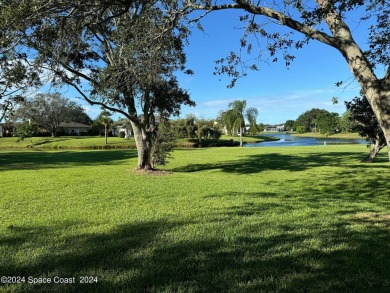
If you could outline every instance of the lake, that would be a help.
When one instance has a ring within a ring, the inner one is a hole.
[[[274,133],[270,134],[266,134],[266,135],[279,138],[279,140],[275,141],[269,141],[257,143],[249,143],[244,146],[249,147],[256,147],[277,146],[281,147],[286,146],[304,146],[325,145],[344,144],[365,144],[367,143],[365,139],[341,139],[329,137],[322,138],[304,137],[299,137],[284,133]]]

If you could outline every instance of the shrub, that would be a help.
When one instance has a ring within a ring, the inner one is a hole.
[[[301,133],[305,133],[306,131],[305,127],[303,126],[297,126],[296,128],[296,132]]]
[[[175,133],[169,122],[165,121],[160,121],[162,122],[158,125],[158,129],[155,134],[153,138],[152,155],[152,161],[153,167],[160,165],[165,165],[168,161],[167,159],[171,157],[170,154],[173,150],[176,142]]]

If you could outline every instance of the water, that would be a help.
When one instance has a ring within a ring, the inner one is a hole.
[[[277,146],[309,146],[320,145],[349,144],[366,144],[366,141],[363,139],[340,139],[329,137],[324,138],[302,137],[293,136],[289,134],[283,133],[273,133],[266,135],[279,138],[279,141],[271,141],[256,143],[250,143],[245,145],[248,147],[254,147]]]

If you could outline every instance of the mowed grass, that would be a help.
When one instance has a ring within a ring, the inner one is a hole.
[[[109,144],[105,145],[105,138],[98,136],[62,136],[58,137],[32,137],[32,139],[28,138],[18,142],[18,138],[14,137],[8,137],[0,138],[0,148],[20,148],[33,147],[43,149],[74,149],[103,148],[135,148],[135,143],[133,138],[128,139],[116,137],[108,137],[108,143]]]
[[[305,133],[301,134],[297,133],[293,133],[294,136],[305,137],[325,138],[350,139],[364,139],[357,133],[339,133],[330,135],[326,135],[316,132],[318,133]]]
[[[0,272],[6,276],[26,276],[26,283],[0,286],[1,292],[390,292],[390,195],[389,164],[384,152],[374,164],[359,163],[368,150],[363,145],[278,148],[212,148],[177,150],[170,162],[157,177],[133,172],[137,156],[134,150],[12,151],[0,153],[1,194],[0,199]],[[75,277],[76,284],[27,284],[28,276],[38,278]],[[79,284],[81,276],[97,276],[98,282],[91,284]]]
[[[30,147],[40,149],[93,149],[130,148],[135,149],[136,147],[135,142],[133,137],[128,139],[116,137],[108,137],[107,146],[105,143],[105,138],[97,136],[62,136],[58,137],[32,137],[32,139],[28,138],[22,141],[18,141],[18,138],[14,137],[8,137],[0,138],[0,150],[6,148],[25,148]],[[219,140],[214,140],[210,139],[206,141],[202,140],[202,144],[205,146],[212,145],[230,145],[230,141],[233,140],[238,146],[240,139],[238,136],[232,137],[223,135]],[[199,139],[181,138],[176,141],[177,148],[199,147]],[[274,139],[268,136],[263,136],[247,136],[243,137],[243,143],[252,143],[270,140]]]

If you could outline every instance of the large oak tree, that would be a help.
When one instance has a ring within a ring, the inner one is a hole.
[[[81,118],[90,118],[85,113],[83,109],[73,101],[61,96],[59,93],[47,94],[40,93],[31,98],[25,99],[19,103],[19,106],[15,112],[13,119],[18,120],[29,120],[40,127],[45,129],[51,133],[54,138],[61,122],[79,122],[77,115],[81,116]]]
[[[120,113],[131,121],[138,152],[138,168],[152,169],[151,153],[153,136],[156,131],[156,115],[163,117],[178,113],[182,104],[194,105],[186,91],[179,87],[175,74],[178,70],[190,73],[185,67],[186,60],[183,51],[183,42],[188,32],[185,27],[178,25],[177,20],[165,12],[174,10],[170,5],[176,1],[128,1],[124,0],[104,1],[91,0],[59,1],[32,0],[27,1],[1,1],[2,20],[0,30],[6,32],[0,36],[2,47],[9,52],[15,52],[16,60],[24,59],[22,64],[29,64],[39,72],[50,72],[53,84],[66,84],[76,89],[81,96],[91,104],[100,106],[109,111]]]

